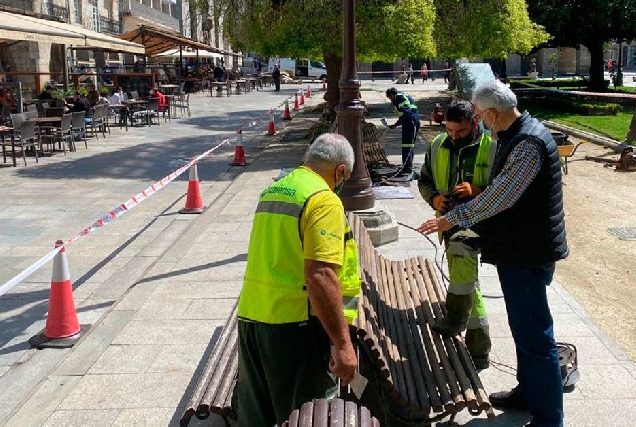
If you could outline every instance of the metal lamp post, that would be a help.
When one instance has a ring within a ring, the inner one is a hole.
[[[355,156],[355,164],[350,179],[345,184],[340,196],[347,211],[368,209],[374,207],[374,197],[371,187],[371,180],[368,173],[362,150],[362,122],[364,109],[359,98],[359,89],[361,85],[357,73],[355,63],[356,50],[355,33],[355,0],[342,0],[343,16],[343,57],[341,77],[339,82],[340,94],[340,102],[337,108],[338,132],[347,138],[354,150]]]

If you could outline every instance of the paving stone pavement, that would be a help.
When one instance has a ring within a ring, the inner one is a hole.
[[[182,206],[187,176],[175,183],[109,227],[68,247],[68,251],[80,321],[94,325],[88,334],[71,350],[28,350],[26,340],[43,327],[50,272],[40,271],[0,300],[0,424],[12,426],[176,425],[241,287],[250,229],[258,195],[282,169],[297,166],[306,147],[306,140],[283,141],[259,137],[245,143],[251,164],[243,169],[227,167],[231,146],[199,167],[206,210],[199,216],[178,216],[175,211]],[[170,169],[171,162],[184,161],[233,131],[236,120],[250,121],[284,98],[268,91],[226,98],[192,97],[193,119],[179,119],[170,125],[114,133],[102,143],[89,142],[89,150],[43,159],[43,165],[0,169],[0,184],[10,200],[1,207],[0,284],[49,250],[56,237],[69,236]],[[636,367],[596,326],[564,288],[555,282],[548,290],[558,339],[578,346],[581,378],[575,390],[565,396],[566,426],[631,426],[636,415]],[[493,360],[505,365],[515,365],[515,356],[500,289],[493,266],[483,265],[480,274],[493,336]],[[402,226],[399,241],[378,248],[384,255],[396,259],[419,255],[441,258],[440,250],[416,233]],[[408,187],[414,198],[377,202],[395,214],[399,222],[415,226],[434,214],[420,198],[415,181]],[[518,426],[528,421],[527,413],[499,413],[493,422],[461,412],[456,421],[461,425]],[[509,369],[499,365],[480,374],[488,392],[513,387],[515,380]],[[362,95],[367,103],[382,104],[386,82],[366,83]],[[398,131],[388,131],[386,148],[392,162],[399,162]],[[288,126],[288,131],[308,128],[308,117],[298,116]],[[190,425],[221,426],[223,421],[213,416],[204,421],[193,421]],[[32,230],[5,240],[10,231],[31,224]],[[421,164],[425,147],[419,144],[414,161]],[[24,196],[30,192],[40,191],[37,198]],[[369,120],[379,125],[379,116]],[[20,222],[6,225],[13,218]],[[317,96],[309,104],[318,104]]]

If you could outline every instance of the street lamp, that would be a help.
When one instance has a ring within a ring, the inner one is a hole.
[[[345,184],[340,196],[347,211],[370,209],[374,206],[374,196],[371,188],[371,184],[362,150],[362,122],[364,109],[359,98],[359,89],[361,85],[357,73],[355,63],[356,50],[355,33],[355,0],[342,0],[343,16],[343,58],[341,75],[339,83],[340,93],[340,102],[337,108],[338,132],[347,138],[354,150],[355,158],[355,164],[350,179]]]

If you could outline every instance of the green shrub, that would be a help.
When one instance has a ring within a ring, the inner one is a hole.
[[[534,97],[524,97],[522,102],[526,105],[531,104],[561,110],[564,112],[589,116],[598,116],[617,115],[622,109],[621,105],[614,103],[600,103],[582,102],[575,99],[551,96],[542,93],[542,96]]]

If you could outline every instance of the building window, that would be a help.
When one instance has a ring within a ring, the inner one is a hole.
[[[75,23],[81,24],[81,5],[80,0],[74,0],[74,13]]]
[[[99,32],[100,30],[100,17],[99,13],[98,0],[91,0],[92,12],[92,29],[95,31]]]

